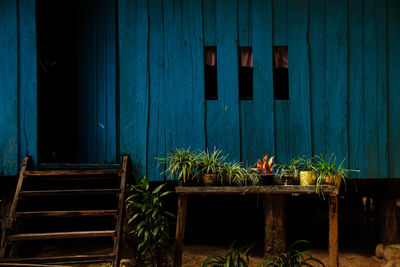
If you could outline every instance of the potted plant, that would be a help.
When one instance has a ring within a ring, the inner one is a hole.
[[[274,156],[268,159],[268,154],[266,154],[263,159],[263,161],[262,162],[259,158],[257,164],[257,168],[252,168],[253,171],[258,171],[260,175],[260,183],[263,185],[267,185],[280,184],[280,183],[272,173],[273,169],[275,168],[277,164],[273,164]]]
[[[289,163],[279,164],[278,166],[277,173],[279,173],[280,174],[282,183],[286,185],[295,185],[299,184],[299,174],[302,164],[303,159],[304,161],[304,156],[298,156],[296,157],[291,159]]]
[[[162,161],[167,165],[165,170],[163,173],[167,175],[171,179],[176,177],[181,185],[186,184],[192,182],[195,178],[196,170],[198,166],[198,158],[199,158],[198,154],[190,150],[190,148],[186,149],[180,148],[182,149],[177,149],[173,152],[169,152],[166,158],[159,158],[158,160]]]
[[[300,178],[300,185],[315,185],[317,176],[316,173],[312,158],[308,158],[308,159],[303,158],[301,163]]]
[[[221,179],[222,174],[221,172],[223,163],[227,157],[227,155],[223,156],[221,155],[222,151],[215,148],[211,154],[208,150],[201,152],[198,156],[198,171],[199,171],[198,175],[200,175],[203,185],[211,185],[217,183],[217,176]]]
[[[345,161],[345,159],[342,160],[339,165],[336,165],[336,157],[333,153],[329,157],[321,155],[315,157],[316,161],[315,166],[316,172],[317,170],[318,175],[316,183],[317,187],[317,193],[322,193],[322,185],[330,185],[335,186],[339,191],[342,180],[346,187],[346,179],[351,172],[358,172],[358,170],[352,170],[348,169],[343,166]]]
[[[227,185],[240,184],[246,174],[246,170],[242,167],[242,163],[241,163],[234,161],[232,162],[227,162],[222,165],[222,167],[220,171],[222,175],[221,174],[222,181],[221,179],[221,184]]]

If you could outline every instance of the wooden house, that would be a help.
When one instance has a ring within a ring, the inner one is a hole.
[[[395,0],[156,0],[141,1],[121,0],[51,1],[47,0],[1,0],[0,8],[0,176],[16,176],[24,156],[32,155],[35,164],[53,162],[118,163],[121,154],[128,154],[138,172],[152,180],[164,180],[156,159],[176,148],[189,147],[195,149],[218,148],[229,154],[230,159],[253,163],[265,154],[276,155],[279,162],[288,161],[292,156],[335,153],[338,158],[346,158],[348,167],[360,170],[359,178],[396,178],[400,176],[400,39],[400,3]],[[284,66],[279,65],[276,58],[284,50]],[[286,68],[286,74],[279,75],[279,68]]]

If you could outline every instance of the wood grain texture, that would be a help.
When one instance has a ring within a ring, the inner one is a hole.
[[[339,265],[339,260],[338,239],[338,196],[336,195],[330,195],[329,198],[329,266],[336,267],[340,266]]]
[[[129,154],[133,164],[132,167],[140,175],[144,175],[146,171],[148,114],[148,103],[149,99],[148,86],[148,15],[147,4],[145,1],[127,0],[129,1],[119,1],[119,7],[118,11],[119,17],[119,40],[120,88],[120,154]]]
[[[240,134],[239,111],[238,74],[238,46],[237,23],[237,1],[216,0],[216,7],[217,59],[218,100],[208,101],[207,108],[206,124],[207,144],[208,148],[212,148],[216,147],[229,154],[228,160],[240,160]],[[212,106],[208,104],[212,101]]]
[[[364,5],[364,61],[365,115],[366,119],[365,123],[366,139],[365,143],[366,147],[366,169],[368,177],[381,178],[387,177],[388,173],[387,120],[387,61],[386,48],[387,44],[386,17],[386,1],[365,0]]]
[[[54,262],[71,261],[75,261],[84,260],[88,261],[93,260],[104,260],[111,259],[115,256],[112,254],[102,254],[98,255],[79,255],[67,256],[47,257],[41,257],[21,258],[13,258],[7,259],[7,263],[12,262],[20,263],[27,262],[25,263],[34,262],[47,262],[51,261]],[[63,267],[61,266],[57,264],[57,266]]]
[[[252,16],[252,34],[251,38],[252,42],[253,60],[253,100],[240,100],[241,154],[241,161],[250,165],[255,163],[258,158],[262,158],[266,154],[275,155],[274,120],[273,84],[272,69],[272,1],[265,1],[253,0],[251,10]]]
[[[287,46],[288,44],[288,11],[287,4],[288,0],[274,0],[272,1],[273,11],[273,45],[276,46]]]
[[[327,96],[325,76],[326,76],[325,62],[326,46],[325,32],[326,28],[326,10],[325,1],[312,0],[310,1],[309,28],[309,55],[311,76],[310,74],[311,94],[312,134],[312,153],[315,155],[324,154],[324,155],[328,153],[327,144],[327,126],[327,119],[328,111],[327,107],[329,100]]]
[[[23,212],[15,212],[15,218],[39,217],[43,216],[44,217],[72,217],[85,216],[89,217],[96,216],[96,217],[101,216],[117,216],[118,212],[117,210],[82,210],[80,211],[45,211]]]
[[[338,159],[341,160],[348,157],[348,133],[347,120],[348,116],[347,95],[348,72],[347,71],[348,50],[347,29],[347,8],[347,0],[328,0],[326,3],[326,63],[326,96],[328,100],[327,111],[327,151],[328,155],[334,152]]]
[[[252,36],[251,30],[252,24],[252,0],[238,0],[238,34],[239,46],[251,46]]]
[[[93,231],[71,232],[67,232],[45,233],[34,233],[22,234],[10,235],[7,240],[11,242],[16,241],[37,240],[56,239],[67,239],[82,238],[105,237],[111,237],[115,236],[116,232],[115,230],[109,230],[107,231]]]
[[[0,1],[0,30],[1,34],[0,41],[0,65],[0,130],[1,134],[0,140],[0,176],[17,175],[18,169],[18,81],[18,39],[17,16],[17,1],[14,0]]]
[[[348,161],[350,169],[356,169],[361,171],[352,175],[354,177],[366,177],[366,166],[365,143],[365,126],[364,97],[365,99],[363,72],[364,57],[363,34],[360,30],[363,26],[363,2],[360,0],[349,0],[349,23],[348,28],[349,34],[348,47],[349,45],[348,80],[349,87],[348,98],[348,102],[349,112],[348,116],[349,134],[349,156]]]
[[[307,37],[308,27],[308,1],[302,1],[288,0],[288,26],[289,80],[289,141],[290,157],[301,155],[311,156],[312,152],[310,98],[310,86],[309,61]]]
[[[150,29],[149,34],[149,65],[152,71],[149,74],[150,101],[149,112],[148,136],[147,153],[147,164],[146,162],[148,179],[153,180],[164,180],[164,177],[161,173],[165,170],[165,166],[158,166],[159,162],[156,158],[164,158],[166,150],[165,108],[165,95],[168,93],[165,88],[164,79],[164,41],[163,10],[159,7],[163,5],[161,0],[149,0],[149,25]]]
[[[389,177],[394,178],[400,178],[400,165],[399,163],[400,153],[400,78],[398,74],[400,73],[400,30],[399,32],[400,19],[399,15],[400,9],[400,1],[390,0],[388,2],[388,82],[388,126],[389,172]]]
[[[20,164],[22,164],[24,157],[31,156],[33,160],[33,165],[37,164],[38,135],[37,120],[37,62],[36,21],[35,2],[28,0],[19,0],[18,4],[19,48],[19,142],[19,156]]]
[[[178,197],[177,220],[176,231],[175,235],[176,245],[174,255],[174,261],[173,266],[176,267],[181,267],[182,265],[182,256],[184,244],[184,238],[186,222],[187,208],[187,196],[185,195],[179,195]]]
[[[282,186],[224,186],[189,186],[191,187],[179,186],[175,187],[175,192],[179,194],[316,194],[316,186],[310,186],[290,185],[286,186],[282,185]],[[322,191],[327,194],[327,193],[334,194],[336,189],[336,186],[323,186]]]
[[[286,250],[286,238],[285,215],[285,195],[264,195],[264,208],[265,224],[264,255],[270,255],[284,253]]]
[[[203,31],[204,45],[207,46],[216,46],[217,42],[216,31],[216,0],[203,0],[203,8],[202,12],[203,18]]]

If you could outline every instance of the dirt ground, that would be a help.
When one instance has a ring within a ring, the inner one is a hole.
[[[188,245],[184,247],[183,260],[183,266],[188,267],[201,266],[204,260],[211,254],[223,255],[227,251],[227,247],[206,246],[192,245]],[[362,251],[352,250],[346,249],[348,250],[340,251],[339,262],[340,266],[347,267],[367,267],[382,266],[387,261],[378,259],[375,255],[369,254]],[[312,255],[320,260],[327,265],[328,261],[328,251],[323,250],[319,249],[307,249]],[[255,252],[250,253],[250,267],[256,267],[260,261],[262,257],[259,252],[255,251]]]

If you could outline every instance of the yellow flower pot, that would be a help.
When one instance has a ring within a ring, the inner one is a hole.
[[[300,171],[300,185],[315,185],[316,183],[316,178],[317,176],[315,171]]]

